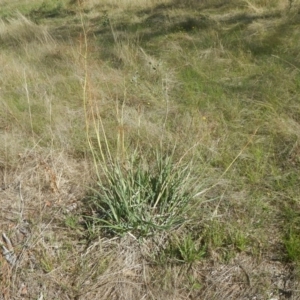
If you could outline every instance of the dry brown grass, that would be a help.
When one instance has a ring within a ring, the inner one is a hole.
[[[72,234],[66,237],[58,233],[60,225],[68,211],[74,211],[79,205],[78,199],[84,196],[86,180],[90,171],[88,164],[83,161],[79,162],[69,157],[66,153],[53,150],[45,152],[38,146],[18,154],[18,160],[14,168],[2,168],[1,177],[5,180],[2,184],[1,197],[1,231],[9,237],[13,244],[13,249],[18,258],[16,266],[12,269],[8,262],[2,260],[1,289],[3,299],[16,299],[24,297],[28,299],[38,298],[40,293],[50,297],[51,290],[48,285],[55,285],[56,277],[53,284],[49,272],[56,268],[64,267],[62,255],[67,255],[70,259],[70,254],[62,254],[71,246]],[[46,290],[38,288],[39,281],[43,281]],[[62,298],[58,294],[52,297]]]
[[[0,27],[0,36],[1,42],[7,45],[10,45],[14,47],[23,46],[33,41],[37,41],[43,44],[47,44],[52,42],[51,37],[48,33],[46,28],[37,25],[24,16],[20,13],[17,13],[16,17],[5,21],[1,20]]]

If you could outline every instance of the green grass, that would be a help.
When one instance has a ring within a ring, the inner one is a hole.
[[[14,239],[15,250],[21,262],[10,278],[5,259],[0,261],[0,275],[6,299],[18,298],[24,284],[31,287],[29,298],[41,298],[41,291],[36,282],[44,282],[44,299],[99,299],[143,299],[213,299],[278,296],[278,289],[291,291],[297,299],[300,237],[299,224],[299,132],[300,110],[299,101],[300,83],[299,4],[295,1],[248,0],[220,1],[104,1],[98,6],[95,1],[86,1],[81,5],[73,1],[6,1],[1,5],[0,43],[3,74],[0,78],[0,179],[2,198],[1,228]],[[25,220],[29,220],[30,235],[18,233]],[[274,273],[292,279],[283,287]]]
[[[164,265],[169,263],[182,264],[189,264],[191,265],[199,261],[204,260],[207,255],[207,246],[198,239],[194,237],[190,234],[185,234],[181,236],[179,235],[172,235],[169,242],[163,251],[161,251],[157,254],[155,258],[155,262],[161,265]]]
[[[89,201],[93,209],[96,210],[97,217],[93,217],[93,222],[97,225],[105,229],[109,232],[122,235],[129,232],[138,238],[156,234],[160,231],[170,231],[184,224],[188,216],[187,214],[192,205],[193,195],[192,185],[190,178],[189,164],[184,167],[173,162],[172,156],[162,157],[158,151],[153,163],[148,163],[139,157],[132,156],[128,162],[124,165],[120,162],[111,162],[111,167],[104,167],[105,172],[104,175],[98,177],[97,185],[94,189],[94,194]]]

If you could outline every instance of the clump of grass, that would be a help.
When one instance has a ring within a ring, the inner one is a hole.
[[[143,158],[133,155],[129,162],[128,166],[124,166],[118,161],[113,162],[110,167],[104,167],[104,177],[98,177],[97,187],[94,190],[94,195],[90,198],[92,206],[97,212],[97,217],[93,218],[94,222],[102,228],[119,235],[129,232],[137,237],[142,237],[151,235],[162,230],[169,230],[177,227],[183,224],[186,219],[186,214],[190,206],[192,199],[190,173],[190,165],[183,166],[173,162],[173,155],[168,156],[164,156],[157,151],[154,165],[145,162]]]
[[[296,263],[299,265],[300,257],[300,245],[299,232],[293,228],[291,228],[286,235],[285,239],[284,240],[284,244],[286,252],[286,257],[287,259]]]
[[[299,235],[300,229],[300,216],[298,207],[297,203],[293,203],[291,204],[292,208],[288,206],[284,211],[284,216],[286,220],[285,228],[285,232],[283,240],[283,245],[285,249],[285,259],[289,261],[294,262],[299,268],[300,264],[300,239]]]
[[[30,20],[20,13],[17,13],[15,17],[7,20],[6,21],[0,20],[0,40],[3,45],[15,46],[29,43],[33,41],[37,41],[42,44],[52,42],[52,38],[45,27],[39,26]]]
[[[92,217],[92,224],[111,234],[122,235],[128,233],[137,238],[153,235],[159,231],[170,230],[183,224],[187,218],[187,213],[193,198],[192,188],[193,184],[190,178],[191,169],[189,164],[182,165],[183,157],[176,162],[174,152],[168,155],[164,155],[161,136],[161,150],[155,152],[154,163],[148,153],[138,154],[134,150],[132,155],[127,156],[129,148],[125,150],[124,123],[125,98],[120,111],[117,102],[117,115],[118,127],[116,153],[114,153],[114,146],[110,144],[108,131],[102,119],[101,110],[98,103],[90,97],[89,91],[92,85],[89,73],[88,62],[89,56],[87,35],[82,12],[81,21],[84,36],[83,59],[84,76],[83,85],[83,96],[86,124],[86,136],[92,154],[97,175],[97,183],[89,200],[90,206],[95,213]],[[131,57],[125,55],[125,61],[131,62]],[[133,144],[139,146],[139,138]],[[130,146],[131,149],[141,147]],[[131,53],[125,49],[126,54]]]
[[[167,258],[173,262],[178,263],[184,263],[193,264],[193,263],[203,259],[207,256],[207,245],[203,243],[198,239],[194,237],[190,234],[184,234],[181,236],[174,235],[164,251],[162,255],[160,252],[160,260],[165,263],[163,260]]]

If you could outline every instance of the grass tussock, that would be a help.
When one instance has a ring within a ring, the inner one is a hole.
[[[0,27],[0,40],[3,45],[8,45],[14,47],[23,46],[32,42],[32,41],[36,41],[42,44],[52,43],[51,37],[47,31],[47,29],[37,25],[33,22],[20,13],[17,13],[15,17],[7,20],[1,20]]]
[[[299,133],[300,111],[298,97],[300,86],[299,1],[248,0],[244,1],[106,1],[38,1],[23,2],[15,0],[1,4],[0,21],[0,103],[0,194],[1,213],[0,299],[270,299],[299,299],[299,149]]]
[[[93,219],[101,227],[118,234],[130,233],[138,238],[155,234],[159,231],[169,231],[184,224],[187,212],[190,207],[193,196],[191,188],[189,169],[189,164],[183,167],[179,165],[173,165],[172,156],[168,157],[161,157],[161,154],[157,153],[152,166],[147,165],[139,158],[137,158],[133,155],[130,161],[124,167],[118,162],[113,162],[111,167],[105,169],[105,176],[102,181],[100,176],[94,195],[91,200],[92,205],[97,212],[97,216]]]

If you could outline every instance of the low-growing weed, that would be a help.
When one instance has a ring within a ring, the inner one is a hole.
[[[173,249],[173,253],[177,253],[177,259],[180,261],[187,263],[192,263],[196,261],[200,260],[204,258],[206,254],[206,246],[194,240],[191,234],[188,234],[181,239],[178,238],[178,236],[174,242]]]

